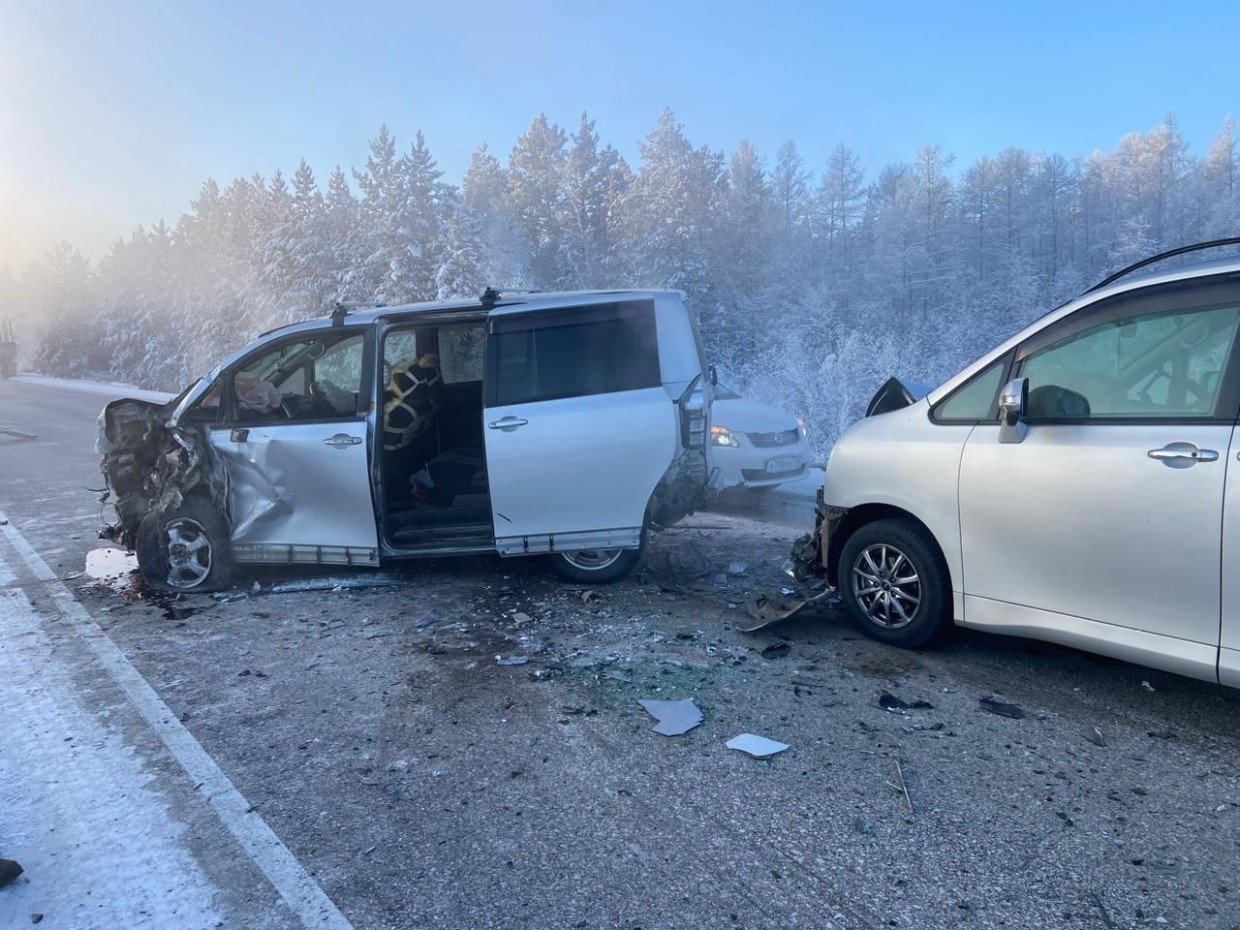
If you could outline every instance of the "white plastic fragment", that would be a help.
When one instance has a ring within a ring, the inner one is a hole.
[[[655,732],[668,736],[682,735],[700,724],[704,719],[700,710],[691,698],[678,701],[648,700],[639,700],[639,702],[659,723],[653,728]]]
[[[765,759],[788,749],[788,745],[760,736],[747,733],[743,733],[726,742],[727,748],[738,750],[749,754],[755,758]]]

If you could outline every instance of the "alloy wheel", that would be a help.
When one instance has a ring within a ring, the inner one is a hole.
[[[899,629],[912,622],[921,603],[922,595],[922,582],[915,566],[903,552],[888,543],[875,543],[862,550],[855,559],[852,569],[853,595],[869,620],[882,628]]]

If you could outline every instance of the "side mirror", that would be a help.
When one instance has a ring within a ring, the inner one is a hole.
[[[999,399],[1000,431],[999,430],[999,443],[1019,443],[1023,441],[1028,428],[1023,419],[1027,408],[1028,396],[1028,378],[1019,378],[1011,380],[1002,390]]]

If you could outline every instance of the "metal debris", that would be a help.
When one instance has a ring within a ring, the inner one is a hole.
[[[343,590],[402,585],[407,583],[407,579],[395,574],[378,572],[354,577],[327,577],[279,582],[271,585],[268,592],[275,594],[296,592],[327,591],[337,592]],[[261,585],[255,582],[254,594],[261,592]]]
[[[529,658],[525,656],[513,656],[506,658],[496,654],[496,664],[502,666],[520,666],[529,663]]]
[[[993,697],[985,697],[978,700],[981,708],[993,714],[1019,720],[1025,716],[1023,709],[1017,705],[1003,702]]]
[[[879,700],[879,705],[882,709],[893,712],[897,712],[909,709],[933,709],[934,705],[924,700],[918,700],[911,702],[907,702],[887,691],[882,691]]]
[[[744,561],[734,561],[729,564],[727,571],[729,575],[737,576],[741,576],[746,574],[748,570],[748,563]]]
[[[680,736],[701,724],[704,718],[700,710],[691,698],[677,701],[651,700],[639,700],[639,704],[659,722],[654,728],[654,732],[667,736]]]
[[[746,608],[749,615],[760,622],[749,626],[739,628],[741,632],[749,633],[758,631],[790,617],[806,606],[826,600],[834,593],[830,588],[806,598],[775,593],[759,593],[747,601]]]
[[[788,745],[760,736],[747,733],[743,733],[726,742],[727,748],[744,752],[758,759],[766,759],[788,749]]]
[[[1099,727],[1095,726],[1085,732],[1085,738],[1094,744],[1100,747],[1105,747],[1107,744]]]

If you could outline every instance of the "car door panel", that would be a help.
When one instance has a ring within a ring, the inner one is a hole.
[[[985,610],[986,600],[1063,617],[1073,617],[1101,624],[1090,636],[1105,637],[1108,626],[1212,645],[1217,644],[1220,576],[1218,530],[1226,468],[1224,461],[1200,461],[1187,468],[1173,467],[1148,455],[1174,442],[1193,443],[1202,449],[1220,451],[1231,446],[1231,424],[1093,424],[1031,424],[1023,443],[998,443],[999,426],[979,426],[967,441],[961,463],[960,503],[967,623],[981,625],[1002,612]]]
[[[234,555],[241,561],[260,561],[365,564],[377,564],[377,536],[368,473],[367,422],[346,422],[266,424],[238,429],[212,429],[211,443],[224,463],[229,476]]]
[[[302,334],[256,350],[224,376],[229,398],[227,422],[210,430],[210,440],[228,475],[233,556],[239,561],[256,562],[377,565],[378,561],[377,531],[370,476],[372,414],[360,398],[361,386],[367,383],[372,340],[368,329],[349,327]]]
[[[655,310],[651,300],[613,302],[493,317],[487,345],[484,423],[487,467],[497,548],[503,555],[591,547],[631,547],[639,544],[650,498],[677,452],[678,409],[661,380]]]
[[[674,455],[676,410],[662,387],[641,390],[496,407],[486,410],[486,449],[497,545],[503,552],[546,550],[555,546],[548,538],[583,532],[626,531],[615,538],[635,546],[649,499]],[[542,537],[527,546],[526,538]],[[504,424],[524,421],[514,428]]]

